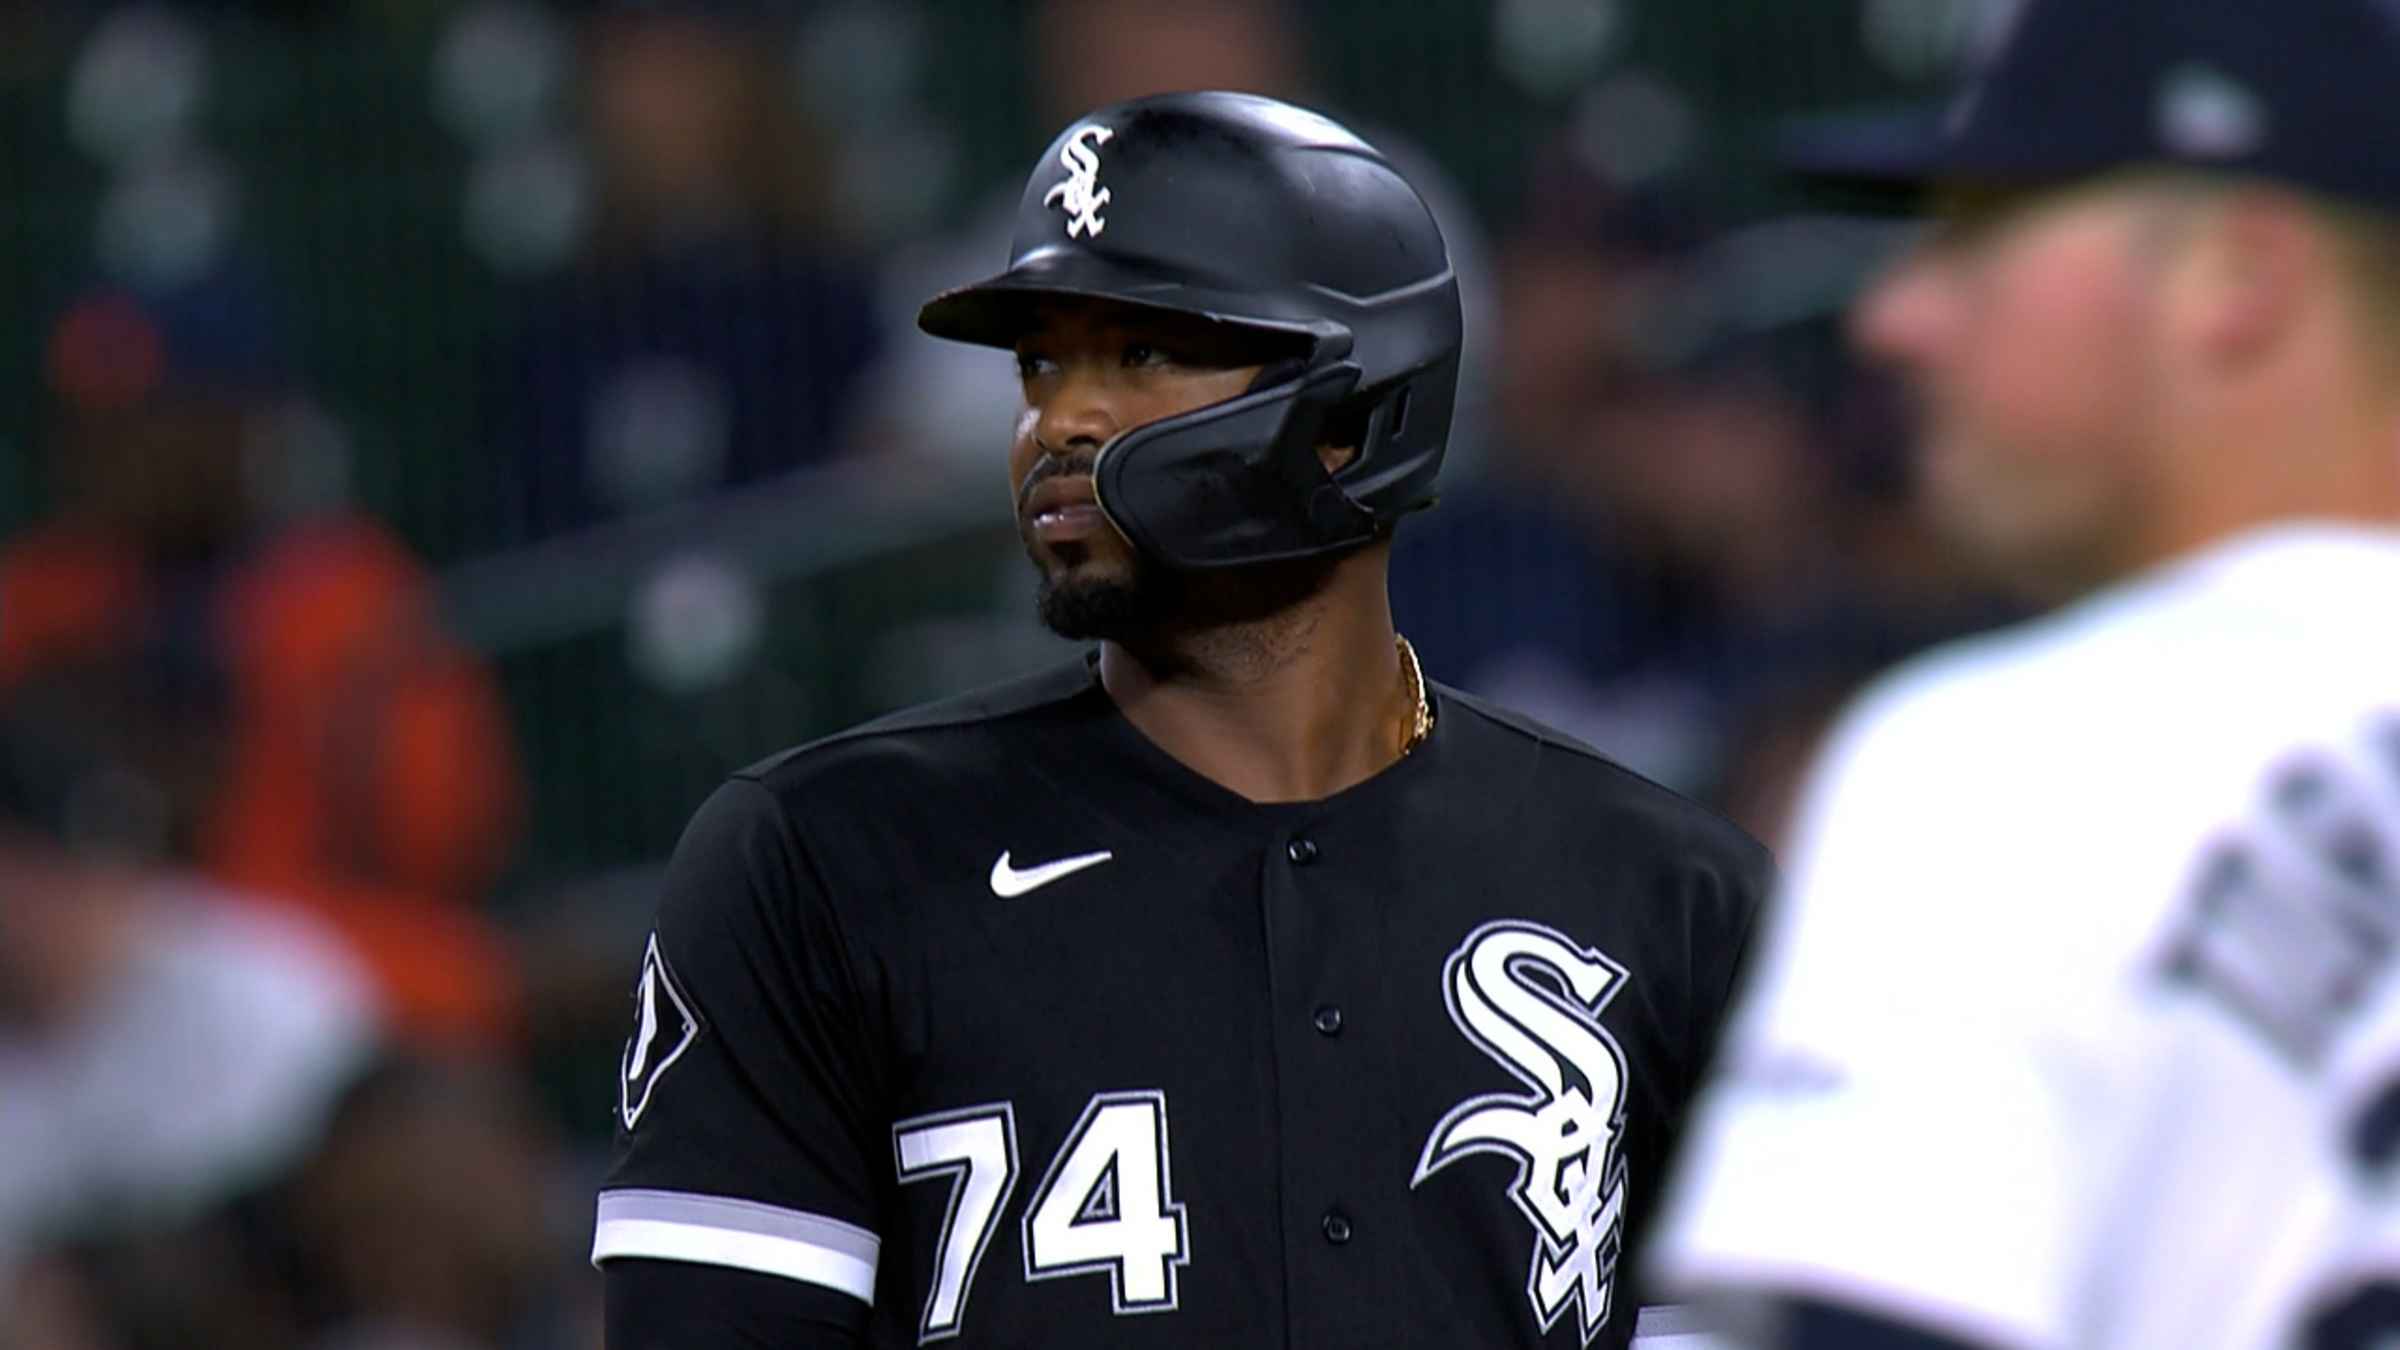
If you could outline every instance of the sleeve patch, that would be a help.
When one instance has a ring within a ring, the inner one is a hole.
[[[632,1130],[646,1111],[660,1079],[700,1035],[703,1025],[674,978],[653,932],[646,947],[635,992],[635,1029],[626,1046],[620,1067],[620,1116],[625,1129]]]

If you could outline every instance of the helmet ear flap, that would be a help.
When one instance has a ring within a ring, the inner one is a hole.
[[[1445,434],[1449,416],[1437,384],[1428,390],[1420,389],[1421,378],[1413,376],[1352,399],[1328,418],[1328,431],[1349,438],[1329,440],[1329,444],[1357,446],[1358,452],[1335,476],[1336,483],[1358,505],[1385,521],[1431,505],[1432,468],[1420,446],[1410,444],[1410,435]],[[1430,399],[1428,408],[1415,406]]]
[[[1172,568],[1201,569],[1311,557],[1352,547],[1372,536],[1372,517],[1323,474],[1314,447],[1328,443],[1326,418],[1347,403],[1359,372],[1355,365],[1345,362],[1305,372],[1295,380],[1129,430],[1102,448],[1093,470],[1100,508],[1136,548]]]
[[[1354,448],[1357,453],[1338,476],[1349,476],[1354,470],[1363,472],[1377,457],[1379,451],[1404,436],[1412,397],[1412,384],[1406,382],[1354,397],[1328,415],[1325,431],[1327,445]]]

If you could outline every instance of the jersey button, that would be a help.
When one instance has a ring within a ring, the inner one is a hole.
[[[1287,857],[1293,865],[1304,866],[1314,862],[1320,854],[1316,845],[1306,837],[1293,838],[1287,846]]]
[[[1321,1222],[1321,1227],[1326,1239],[1334,1245],[1346,1244],[1353,1235],[1352,1221],[1338,1210],[1326,1213]]]
[[[1344,1014],[1338,1006],[1326,1005],[1316,1009],[1313,1019],[1313,1024],[1320,1033],[1329,1037],[1338,1035],[1344,1024]]]

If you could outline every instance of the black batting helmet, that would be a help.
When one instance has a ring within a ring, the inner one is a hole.
[[[1013,348],[1043,296],[1093,297],[1187,314],[1300,342],[1305,356],[1270,366],[1244,395],[1122,433],[1102,449],[1094,472],[1097,497],[1110,520],[1141,551],[1173,567],[1210,568],[1315,556],[1357,547],[1398,516],[1430,504],[1455,405],[1462,332],[1458,287],[1439,228],[1423,201],[1381,153],[1341,125],[1314,112],[1254,95],[1204,91],[1148,97],[1104,108],[1075,122],[1045,151],[1022,196],[1007,271],[928,301],[917,321],[932,336]],[[1326,474],[1315,447],[1356,442],[1358,454],[1336,474]]]

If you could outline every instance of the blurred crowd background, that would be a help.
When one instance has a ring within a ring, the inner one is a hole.
[[[533,1350],[598,1344],[585,1245],[654,874],[687,815],[725,771],[860,718],[1065,657],[1035,623],[1002,468],[1016,388],[1007,356],[927,341],[910,324],[922,298],[1003,264],[1010,209],[1034,155],[1075,114],[1144,91],[1220,86],[1286,95],[1349,119],[1405,163],[1442,217],[1469,296],[1468,383],[1441,506],[1400,532],[1394,604],[1431,673],[1537,714],[1774,838],[1807,752],[1841,698],[1888,661],[2003,614],[1948,567],[1913,518],[1903,409],[1841,352],[1841,304],[1902,236],[1894,227],[1813,214],[1767,171],[1774,118],[1936,89],[1976,42],[1975,0],[428,0],[0,1],[0,1350]]]

